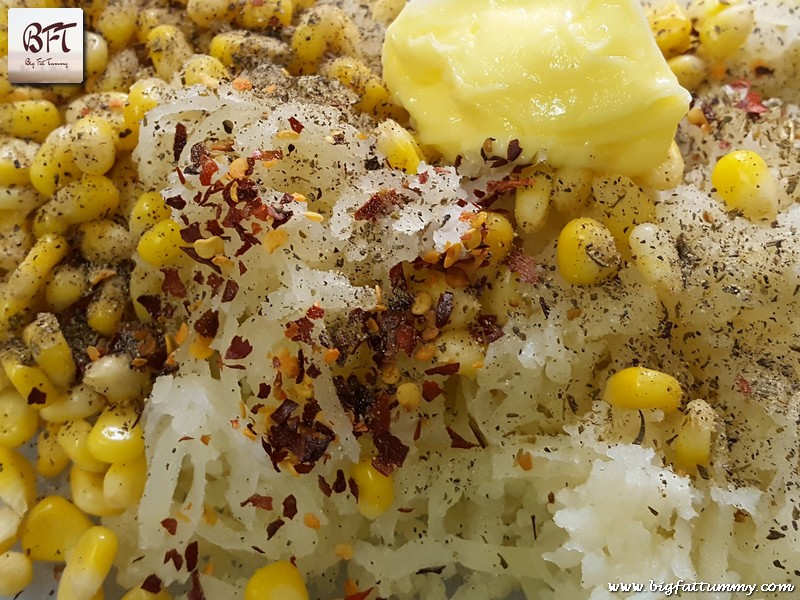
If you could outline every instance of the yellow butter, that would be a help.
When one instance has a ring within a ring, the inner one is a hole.
[[[678,122],[687,110],[690,96],[678,83],[658,49],[638,0],[412,0],[388,29],[383,51],[383,75],[394,96],[410,113],[422,144],[432,146],[451,162],[456,156],[477,157],[486,138],[495,138],[499,156],[510,140],[519,139],[523,160],[545,159],[553,166],[579,167],[634,176],[646,173],[665,160]]]

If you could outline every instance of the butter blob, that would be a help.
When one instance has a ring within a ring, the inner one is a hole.
[[[687,110],[691,95],[679,85],[656,45],[638,0],[411,0],[388,29],[383,50],[383,75],[388,88],[411,116],[421,143],[437,149],[449,162],[460,156],[476,158],[486,138],[494,138],[501,157],[510,140],[517,139],[522,149],[521,161],[545,160],[555,167],[570,166],[635,176],[651,171],[666,159],[678,122]]]

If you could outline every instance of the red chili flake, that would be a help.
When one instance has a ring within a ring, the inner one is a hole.
[[[198,142],[193,145],[190,151],[190,159],[194,167],[197,168],[199,167],[203,159],[208,157],[209,153],[206,147],[202,142]]]
[[[199,546],[197,541],[192,541],[194,542],[189,543],[185,550],[184,554],[186,561],[187,570],[191,572],[195,570],[198,564]]]
[[[217,311],[208,310],[195,322],[193,327],[197,333],[206,338],[214,338],[217,334],[219,327],[219,316]]]
[[[418,418],[416,425],[413,437],[414,442],[419,440],[421,436],[422,424],[422,417]]]
[[[165,199],[166,205],[176,209],[177,210],[181,210],[186,207],[186,202],[181,195],[176,195]]]
[[[348,478],[347,483],[351,494],[357,502],[358,501],[359,493],[359,488],[357,482],[352,478]]]
[[[744,80],[736,80],[729,85],[734,89],[743,92],[742,98],[735,106],[740,109],[744,110],[749,115],[758,115],[768,111],[767,107],[763,105],[759,94],[751,90],[751,82]]]
[[[318,483],[319,487],[322,492],[326,497],[330,497],[332,493],[332,489],[322,475],[318,475]]]
[[[211,273],[208,275],[207,282],[208,285],[211,289],[213,294],[216,294],[224,282],[225,280],[219,275],[215,273]]]
[[[397,509],[399,511],[397,512],[405,513],[405,514],[413,512],[414,508],[412,507],[401,507]]]
[[[315,320],[323,318],[325,312],[323,308],[317,305],[313,305],[307,310],[306,315],[309,319]]]
[[[296,133],[301,133],[304,128],[301,122],[293,116],[288,119],[291,129]]]
[[[311,332],[313,331],[314,325],[310,319],[306,317],[301,317],[300,319],[290,322],[286,326],[285,336],[293,341],[301,341],[312,345]]]
[[[219,274],[221,274],[221,268],[217,265],[210,259],[204,258],[199,255],[193,247],[188,247],[182,246],[178,248],[196,262],[207,266],[214,271]]]
[[[268,540],[272,539],[279,529],[285,524],[284,520],[279,518],[269,524],[266,529],[267,535]]]
[[[259,384],[259,389],[257,394],[257,398],[264,399],[268,398],[271,392],[271,386],[263,382]]]
[[[338,469],[336,475],[332,488],[335,493],[340,493],[344,492],[347,486],[347,482],[345,478],[344,473],[341,469]]]
[[[750,384],[741,374],[737,374],[734,381],[739,388],[740,391],[743,395],[748,396],[752,394],[752,389]]]
[[[451,448],[469,449],[477,446],[477,444],[470,443],[448,426],[446,426],[446,430],[451,440]]]
[[[515,160],[521,155],[522,151],[520,144],[518,139],[512,139],[509,143],[507,149],[507,160],[512,163]]]
[[[206,186],[210,185],[214,174],[219,170],[219,167],[213,159],[205,157],[204,158],[201,163],[201,169],[199,177],[199,180],[202,185]]]
[[[203,589],[201,585],[199,574],[196,570],[192,570],[192,584],[188,594],[188,600],[206,600]]]
[[[174,161],[178,161],[183,150],[187,142],[187,129],[185,125],[179,122],[176,126],[175,135],[173,145],[173,153]]]
[[[250,497],[240,503],[240,506],[245,507],[243,506],[251,505],[257,508],[268,510],[272,510],[273,506],[273,501],[272,497],[268,496],[261,495],[256,493]]]
[[[407,356],[411,356],[418,341],[418,335],[416,330],[413,326],[406,324],[401,324],[395,331],[395,340],[398,348],[405,352]]]
[[[307,368],[306,372],[310,378],[315,379],[321,375],[321,371],[314,363],[310,363]]]
[[[203,238],[203,236],[200,230],[200,224],[197,222],[191,222],[187,227],[182,229],[179,231],[181,238],[184,242],[188,244],[192,244],[196,241]]]
[[[401,467],[407,456],[409,449],[399,438],[388,432],[373,433],[373,441],[378,452],[378,456],[372,461],[373,466],[381,473],[388,476],[393,471],[395,467]]]
[[[225,235],[225,230],[217,220],[212,220],[205,221],[205,227],[207,231],[213,235],[216,235],[221,237]]]
[[[162,581],[159,577],[154,574],[150,574],[144,581],[140,586],[141,589],[154,595],[159,593],[162,589]]]
[[[453,362],[447,364],[434,367],[427,369],[424,373],[427,375],[440,375],[447,376],[452,375],[458,372],[460,368],[460,362]]]
[[[283,424],[298,407],[299,404],[287,398],[281,404],[271,415],[271,418],[274,423],[279,425]]]
[[[365,204],[355,211],[354,216],[355,220],[373,220],[378,217],[388,214],[394,207],[404,205],[411,201],[409,197],[399,194],[394,190],[382,190],[372,196]]]
[[[180,168],[176,167],[175,170],[181,183],[185,185],[187,181],[183,172]]]
[[[175,535],[177,530],[177,520],[173,518],[167,518],[163,520],[162,519],[161,524],[171,535]]]
[[[187,290],[179,275],[177,270],[173,268],[166,268],[161,270],[164,275],[164,280],[161,287],[162,292],[169,294],[177,298],[185,298],[187,295]]]
[[[404,272],[403,263],[401,262],[393,266],[389,271],[389,276],[391,287],[395,289],[407,290],[407,283]]]
[[[482,344],[487,345],[503,337],[504,333],[501,327],[497,323],[497,317],[494,315],[478,315],[473,323],[468,326],[468,330],[471,336],[477,341]]]
[[[520,188],[529,187],[535,182],[535,178],[526,178],[524,179],[513,179],[495,180],[487,182],[487,191],[489,194],[502,193]]]
[[[240,360],[245,358],[252,352],[253,348],[249,341],[237,335],[232,339],[231,343],[224,356],[225,360]]]
[[[291,494],[285,498],[282,504],[283,508],[283,516],[291,520],[298,513],[296,500],[295,496]]]
[[[418,174],[418,179],[420,183],[424,185],[428,181],[429,177],[429,175],[427,172],[423,171],[423,172]]]
[[[183,437],[179,438],[178,442],[189,441],[193,440],[196,438],[189,436],[181,436]]]
[[[41,405],[46,403],[47,394],[38,389],[39,388],[33,387],[27,397],[27,403],[30,405]]]
[[[237,294],[239,289],[238,283],[232,279],[229,279],[226,283],[224,291],[221,299],[223,303],[231,302]]]
[[[370,595],[374,588],[370,586],[367,590],[351,594],[345,597],[344,600],[365,600]]]
[[[440,574],[444,571],[445,567],[443,564],[442,566],[422,568],[417,571],[416,574]]]
[[[255,150],[250,156],[256,160],[268,161],[277,160],[283,158],[283,151],[280,149],[276,149],[272,150]]]
[[[435,308],[435,315],[436,319],[435,321],[436,327],[440,329],[446,326],[449,322],[453,308],[453,300],[454,296],[452,292],[446,291],[440,295]]]
[[[442,389],[439,384],[433,381],[424,381],[422,388],[422,394],[424,399],[428,402],[432,401],[442,393]]]
[[[175,569],[179,571],[183,566],[184,560],[181,554],[174,548],[167,551],[164,558],[164,565],[172,560]]]
[[[534,284],[538,282],[538,274],[536,268],[536,260],[531,256],[520,251],[516,250],[512,252],[507,260],[509,270],[517,274],[524,283]]]

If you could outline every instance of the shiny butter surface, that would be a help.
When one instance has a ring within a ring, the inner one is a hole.
[[[533,160],[538,154],[554,166],[584,167],[634,176],[645,173],[665,160],[677,124],[687,109],[690,96],[677,82],[657,48],[638,0],[412,0],[388,29],[383,54],[384,79],[396,98],[410,113],[422,143],[434,147],[452,162],[458,155],[477,156],[486,137],[492,137],[502,149],[513,139],[519,139],[523,160]]]

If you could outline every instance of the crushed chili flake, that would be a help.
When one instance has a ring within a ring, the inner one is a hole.
[[[161,270],[164,275],[164,280],[162,283],[161,290],[165,293],[177,298],[185,298],[187,295],[187,290],[179,275],[177,270],[173,268],[166,268]]]
[[[347,486],[347,482],[344,473],[341,469],[338,469],[336,475],[332,488],[335,493],[340,493],[344,492]]]
[[[165,199],[166,205],[177,210],[181,210],[185,208],[186,202],[181,195],[176,195]]]
[[[504,333],[501,327],[497,323],[497,319],[496,315],[485,315],[481,314],[476,317],[475,321],[468,326],[468,331],[475,340],[484,345],[487,345],[503,337]]]
[[[531,256],[526,254],[518,250],[511,252],[507,260],[508,269],[517,274],[523,282],[531,284],[537,283],[539,278],[537,272],[535,259]]]
[[[307,317],[300,317],[302,318],[290,322],[286,325],[285,336],[293,341],[301,341],[312,345],[311,332],[313,331],[314,325],[312,321]]]
[[[193,569],[191,577],[192,581],[191,587],[188,594],[188,600],[205,600],[204,592],[200,582],[199,573]]]
[[[394,331],[396,344],[399,349],[406,353],[407,356],[411,356],[418,342],[418,334],[416,330],[413,326],[406,324],[402,324]]]
[[[35,387],[33,387],[27,397],[27,403],[30,405],[41,405],[46,403],[47,394]]]
[[[296,133],[300,133],[304,130],[304,125],[297,119],[293,115],[288,119],[291,129]]]
[[[374,588],[372,586],[366,590],[347,595],[343,600],[365,600],[370,595]]]
[[[428,402],[430,402],[440,395],[442,393],[442,389],[439,384],[433,381],[424,381],[422,388],[422,394],[424,399]]]
[[[270,150],[257,150],[252,153],[251,156],[254,160],[269,161],[279,160],[283,158],[283,151],[280,149],[272,149]]]
[[[268,496],[261,495],[256,493],[240,503],[242,507],[249,505],[265,510],[272,510],[273,506],[273,501],[272,497]]]
[[[194,571],[197,567],[199,552],[199,546],[197,541],[193,541],[188,544],[185,550],[184,554],[186,561],[187,571]]]
[[[494,180],[487,182],[487,193],[492,194],[498,194],[530,186],[535,182],[535,178],[527,178],[523,179],[514,179]]]
[[[322,492],[326,497],[330,497],[332,494],[332,490],[331,486],[327,482],[322,475],[318,475],[318,483],[319,487]]]
[[[285,524],[284,520],[279,518],[269,524],[266,529],[267,535],[268,540],[272,539],[279,529]]]
[[[298,513],[296,500],[295,496],[291,494],[285,498],[282,504],[283,508],[283,516],[291,520]]]
[[[515,160],[521,155],[522,151],[520,144],[518,139],[512,139],[508,144],[506,157],[509,162],[513,162]]]
[[[211,289],[213,294],[217,294],[218,290],[222,285],[225,280],[219,275],[215,273],[211,273],[208,275],[207,282],[208,285]]]
[[[373,440],[379,455],[372,462],[373,466],[380,472],[385,475],[391,474],[395,467],[401,467],[407,456],[409,449],[399,438],[388,432],[373,433]]]
[[[358,501],[359,493],[359,488],[357,482],[352,478],[348,478],[347,483],[351,494],[357,502]]]
[[[176,123],[173,147],[173,155],[174,161],[178,161],[183,150],[184,149],[188,139],[186,126],[182,123]]]
[[[313,320],[320,319],[324,317],[325,312],[323,308],[317,305],[312,305],[306,312],[306,317]]]
[[[164,558],[164,564],[172,561],[175,568],[178,572],[182,568],[184,561],[183,556],[174,548],[167,551]]]
[[[431,567],[423,568],[416,571],[416,574],[440,574],[445,570],[445,565],[441,565],[443,566]]]
[[[314,363],[310,363],[308,367],[306,368],[306,372],[311,379],[315,379],[321,375],[321,371]]]
[[[299,404],[289,399],[285,399],[279,407],[272,413],[271,418],[274,423],[279,424],[284,423],[299,405]]]
[[[404,205],[412,201],[410,197],[398,193],[396,190],[381,190],[370,197],[368,201],[354,212],[354,218],[357,220],[373,220],[381,216],[385,216],[391,212],[393,208]]]
[[[178,439],[178,442],[189,441],[193,440],[196,438],[189,436],[182,436],[182,437]]]
[[[226,283],[221,299],[223,303],[231,302],[235,297],[239,290],[239,286],[233,279],[229,279]]]
[[[201,168],[199,178],[200,183],[205,186],[211,185],[213,175],[219,170],[219,166],[212,158],[204,157],[201,161]]]
[[[204,265],[208,267],[214,271],[218,274],[221,274],[222,272],[221,268],[210,259],[205,258],[201,257],[193,247],[180,246],[179,249],[186,254],[196,262]]]
[[[163,520],[162,519],[161,524],[171,535],[175,535],[177,530],[177,520],[174,518],[167,518]]]
[[[752,389],[750,384],[741,374],[737,374],[734,380],[735,384],[739,387],[739,390],[743,395],[748,396],[752,394]]]
[[[193,244],[194,242],[203,238],[203,236],[200,230],[200,224],[197,222],[192,222],[186,227],[180,230],[179,233],[182,240],[188,244]]]
[[[448,426],[446,426],[446,430],[451,440],[451,448],[469,449],[477,446],[477,444],[471,443],[466,440],[456,432]]]
[[[198,334],[206,338],[213,339],[217,334],[219,327],[219,316],[218,311],[208,310],[195,322],[193,327]]]
[[[249,341],[237,335],[232,339],[231,343],[224,356],[225,360],[240,360],[245,358],[252,352],[253,348]]]
[[[447,376],[455,374],[459,371],[460,367],[460,362],[453,362],[430,368],[423,372],[427,375],[440,375]]]
[[[152,574],[145,578],[144,582],[140,585],[140,589],[155,595],[159,593],[162,589],[162,581],[159,577],[154,574]]]
[[[257,397],[261,399],[265,399],[268,398],[271,392],[271,386],[267,384],[262,382],[259,386]]]
[[[444,327],[449,323],[453,308],[453,302],[454,296],[451,291],[445,291],[440,295],[435,308],[435,321],[436,327],[440,329]]]

